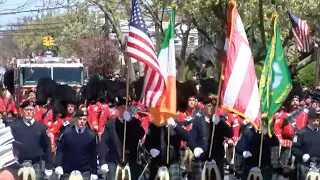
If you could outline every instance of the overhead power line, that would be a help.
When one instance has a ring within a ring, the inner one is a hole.
[[[42,26],[50,25],[54,25],[65,24],[67,23],[59,22],[52,22],[48,23],[37,23],[23,24],[7,24],[2,26],[6,26],[17,27],[26,26],[40,26],[44,25]]]
[[[22,29],[8,30],[0,30],[0,33],[6,32],[4,33],[10,33],[10,32],[12,33],[17,32],[32,31],[46,31],[56,29],[61,29],[61,27],[49,27],[47,28],[42,28],[28,29]]]
[[[46,8],[33,9],[29,10],[18,11],[6,12],[0,13],[0,17],[2,15],[8,15],[17,14],[31,12],[38,12],[50,10],[61,9],[69,8],[77,5],[72,5],[70,6],[62,6],[58,7]]]

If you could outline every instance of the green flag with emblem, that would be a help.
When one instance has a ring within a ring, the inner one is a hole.
[[[262,106],[261,107],[262,117],[263,121],[263,126],[268,128],[268,133],[271,137],[273,130],[273,116],[279,109],[282,105],[283,101],[286,99],[292,88],[292,84],[290,72],[284,54],[284,52],[277,23],[277,16],[274,12],[273,17],[273,34],[268,51],[265,61],[259,84],[259,88]]]

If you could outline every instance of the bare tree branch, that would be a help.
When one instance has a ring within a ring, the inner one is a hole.
[[[101,4],[95,0],[89,0],[89,2],[94,4],[98,6],[100,9],[100,10],[104,12],[116,33],[118,43],[122,46],[124,46],[124,42],[122,41],[120,25],[115,21],[115,16],[111,10],[106,8],[106,7]]]

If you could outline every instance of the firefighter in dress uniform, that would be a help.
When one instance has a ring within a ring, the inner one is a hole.
[[[224,156],[225,152],[223,143],[225,140],[225,138],[233,138],[233,133],[232,128],[227,124],[227,120],[225,116],[220,116],[218,119],[214,114],[214,110],[216,105],[216,101],[208,97],[203,100],[204,107],[203,110],[204,116],[197,117],[193,120],[193,124],[189,134],[192,148],[195,158],[194,165],[192,169],[191,180],[197,180],[201,179],[202,170],[204,166],[205,161],[210,161],[214,160],[219,170],[222,180],[224,176]],[[213,123],[215,124],[215,129],[212,147],[212,154],[209,158],[209,151],[211,142]]]
[[[61,180],[67,180],[72,172],[73,171],[78,171],[82,174],[83,180],[98,180],[97,171],[97,148],[96,135],[94,131],[87,127],[87,112],[78,110],[75,115],[76,120],[75,124],[69,126],[65,128],[61,135],[57,144],[56,164],[55,173],[59,176],[61,176]]]
[[[34,120],[34,109],[35,103],[31,101],[24,101],[20,106],[23,110],[23,117],[14,121],[11,125],[12,132],[15,139],[23,144],[22,148],[20,150],[18,157],[20,163],[30,163],[33,167],[36,173],[36,180],[43,180],[43,168],[45,177],[49,178],[52,174],[53,162],[53,158],[52,154],[50,150],[50,140],[47,134],[47,127],[43,124],[39,122]],[[43,167],[42,161],[46,162],[45,163],[45,167]]]

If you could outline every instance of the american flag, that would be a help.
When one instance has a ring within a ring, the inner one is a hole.
[[[145,64],[145,72],[144,87],[142,97],[142,103],[148,107],[156,107],[160,105],[163,95],[165,91],[165,81],[164,77],[161,73],[160,68],[155,51],[153,44],[149,36],[148,30],[144,20],[143,19],[141,10],[136,0],[132,0],[132,7],[131,18],[129,26],[129,33],[126,52],[127,56],[135,59]]]
[[[295,16],[289,11],[288,11],[290,22],[291,20],[292,26],[292,31],[295,37],[298,50],[301,52],[310,52],[311,50],[309,39],[310,32],[310,28],[306,22],[300,19]]]
[[[221,98],[222,106],[230,111],[240,115],[244,117],[251,122],[257,129],[261,122],[260,102],[260,98],[255,70],[254,63],[251,51],[244,27],[240,16],[237,10],[235,2],[232,1],[230,6],[228,10],[228,23],[226,36],[225,43],[223,61],[224,66],[223,73],[223,77],[221,93]]]

